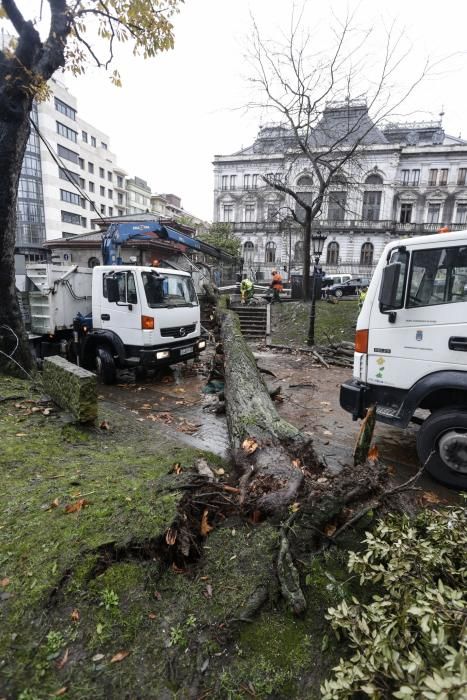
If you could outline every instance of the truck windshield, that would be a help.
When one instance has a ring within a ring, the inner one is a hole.
[[[148,305],[150,308],[165,307],[193,306],[198,304],[195,290],[192,281],[190,277],[173,274],[162,276],[155,272],[142,272],[142,279]]]

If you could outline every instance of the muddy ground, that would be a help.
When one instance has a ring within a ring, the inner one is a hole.
[[[312,362],[309,356],[269,350],[262,344],[252,344],[259,367],[267,371],[263,375],[271,389],[281,386],[280,397],[276,405],[281,416],[313,436],[318,452],[324,456],[329,466],[336,472],[351,459],[359,426],[339,405],[339,389],[342,382],[349,378],[352,370],[338,367],[325,368]],[[208,450],[222,457],[228,456],[229,445],[225,418],[214,413],[218,402],[216,395],[202,393],[207,381],[209,358],[209,352],[203,361],[169,368],[162,376],[150,377],[146,382],[135,382],[133,374],[122,375],[120,383],[112,387],[101,386],[101,396],[120,408],[130,412],[136,420],[164,426],[168,433],[195,448]],[[416,426],[403,431],[378,422],[375,432],[375,441],[381,459],[390,466],[396,481],[405,481],[421,467],[416,452]],[[456,500],[455,494],[425,474],[420,484],[423,489],[436,492],[443,500]]]

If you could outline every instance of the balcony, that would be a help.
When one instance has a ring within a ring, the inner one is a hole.
[[[467,223],[432,222],[414,223],[402,223],[391,220],[368,221],[364,220],[350,220],[332,221],[317,219],[312,222],[312,228],[330,232],[349,231],[377,231],[393,233],[419,235],[434,233],[446,225],[452,231],[467,229]],[[261,221],[253,222],[230,222],[235,233],[277,233],[289,230],[279,224],[281,222]],[[299,224],[291,223],[290,229],[300,230]]]

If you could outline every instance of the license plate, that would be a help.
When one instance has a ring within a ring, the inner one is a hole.
[[[180,351],[180,355],[185,355],[193,353],[193,346],[189,346],[191,347],[181,348]]]

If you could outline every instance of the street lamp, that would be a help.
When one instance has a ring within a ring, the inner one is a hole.
[[[317,288],[318,275],[320,274],[319,263],[320,257],[323,251],[327,236],[320,232],[316,232],[311,235],[314,260],[311,305],[308,334],[307,344],[311,346],[314,345],[315,329],[316,304]]]

